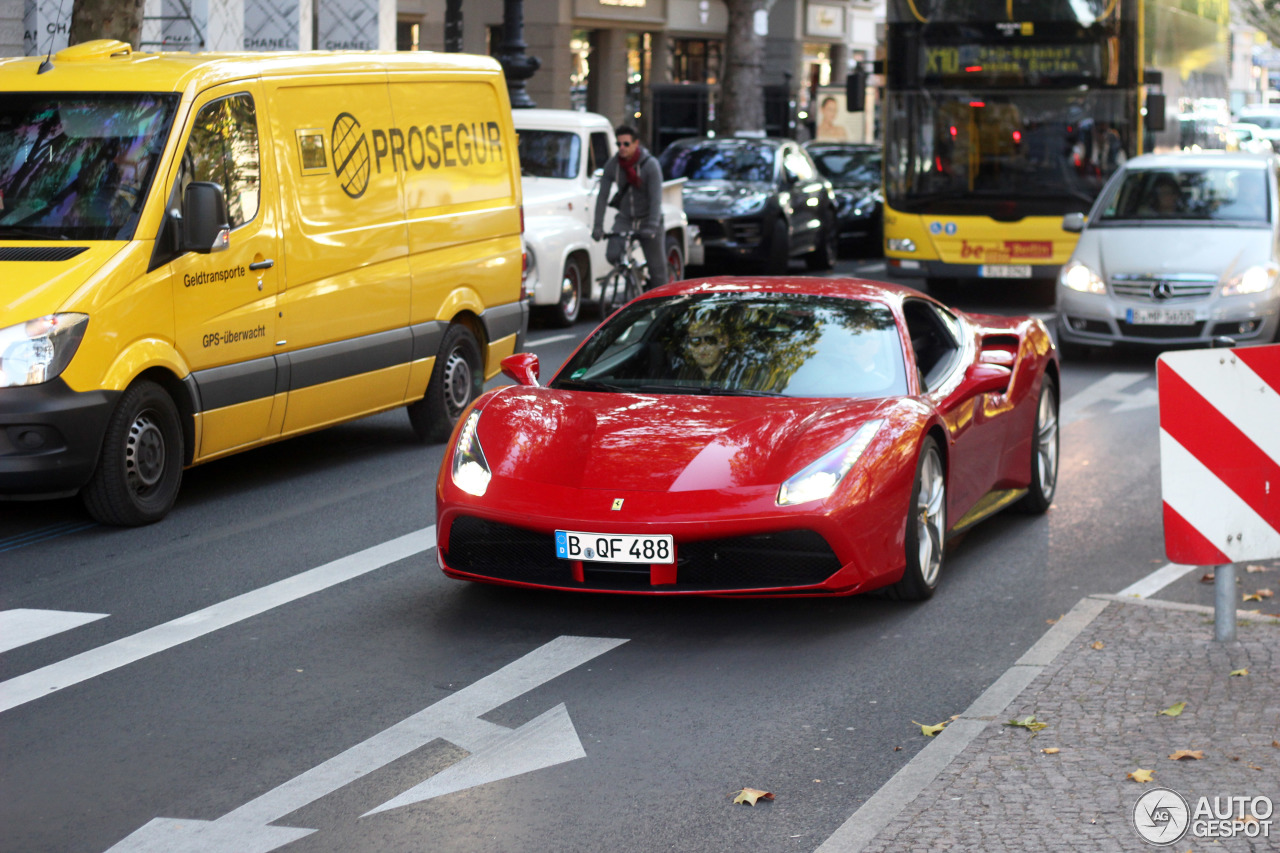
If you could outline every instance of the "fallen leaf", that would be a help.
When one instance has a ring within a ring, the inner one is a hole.
[[[1256,594],[1263,599],[1269,599],[1273,597],[1274,593],[1271,589],[1267,588],[1263,588],[1258,590]]]
[[[1046,623],[1051,625],[1056,623],[1059,620],[1055,618],[1051,618],[1046,620]]]
[[[1060,752],[1060,748],[1053,747],[1055,748],[1043,748],[1041,751],[1042,753],[1050,755],[1058,754]]]
[[[1242,598],[1243,602],[1255,601],[1262,602],[1262,596],[1256,592],[1252,594],[1245,594]]]
[[[1233,677],[1246,676],[1249,674],[1248,668],[1243,668],[1232,671],[1228,674]]]
[[[1101,650],[1105,648],[1105,644],[1101,641],[1096,641],[1090,645],[1095,650]]]
[[[1266,567],[1259,565],[1249,565],[1245,568],[1247,573],[1260,573],[1265,572],[1268,570]]]
[[[751,788],[744,788],[730,796],[734,796],[733,804],[739,804],[743,803],[754,806],[759,799],[773,800],[775,795],[769,792]]]
[[[1276,740],[1273,740],[1271,745],[1275,748],[1280,748],[1280,741]]]
[[[1186,706],[1186,702],[1178,702],[1166,709],[1159,711],[1156,715],[1165,715],[1173,717],[1176,717],[1182,714]]]
[[[901,751],[903,747],[899,746],[895,746],[894,749],[895,753],[897,751]]]
[[[1022,727],[1031,731],[1033,735],[1048,727],[1047,723],[1036,720],[1035,715],[1030,715],[1020,720],[1015,718],[1003,724],[1007,726]]]
[[[1240,818],[1236,818],[1232,823],[1244,825],[1251,823],[1259,823],[1258,818],[1252,814],[1248,814]]]
[[[1153,771],[1151,770],[1140,768],[1126,775],[1130,779],[1137,782],[1144,783],[1153,781]]]
[[[1215,581],[1216,577],[1215,573],[1209,572],[1202,575],[1200,582],[1205,583],[1211,583]]]
[[[1178,750],[1168,756],[1170,760],[1179,760],[1187,758],[1199,760],[1204,758],[1203,751],[1197,750]]]
[[[1260,771],[1264,768],[1255,765],[1249,764],[1248,767],[1256,771]]]
[[[933,737],[945,729],[949,721],[945,721],[935,725],[925,725],[912,720],[912,722],[920,727],[924,736]]]

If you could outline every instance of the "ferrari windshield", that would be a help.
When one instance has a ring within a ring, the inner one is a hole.
[[[700,293],[634,301],[605,323],[559,371],[551,388],[648,393],[808,397],[875,397],[907,394],[901,342],[892,313],[884,304],[834,297],[786,294]]]
[[[1128,170],[1103,201],[1097,219],[1099,223],[1115,220],[1152,222],[1198,220],[1264,225],[1271,220],[1266,171],[1262,168],[1221,167]]]
[[[775,150],[773,146],[743,139],[728,139],[700,142],[687,145],[678,144],[669,147],[659,159],[666,179],[685,178],[692,181],[708,181],[771,182],[774,176]]]
[[[0,101],[0,239],[29,239],[122,240],[131,238],[169,130],[178,96],[137,93],[108,94],[8,93]]]

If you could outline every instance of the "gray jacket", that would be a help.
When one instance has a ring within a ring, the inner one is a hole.
[[[641,187],[630,186],[621,172],[616,153],[605,163],[595,207],[594,224],[595,229],[602,229],[607,205],[611,199],[614,184],[628,188],[622,197],[618,212],[620,217],[627,217],[631,226],[638,230],[647,229],[657,234],[662,228],[662,189],[663,177],[660,163],[645,149],[641,149],[640,158],[637,168],[641,181]]]

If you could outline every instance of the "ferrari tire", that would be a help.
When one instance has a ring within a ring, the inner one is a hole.
[[[583,275],[579,262],[571,257],[566,260],[562,274],[559,301],[552,309],[551,322],[557,327],[570,327],[579,319],[583,291],[582,287]]]
[[[679,242],[675,235],[667,234],[665,242],[665,253],[667,268],[667,283],[683,280],[685,276],[685,265],[683,253]]]
[[[1031,463],[1031,479],[1027,494],[1016,504],[1021,511],[1032,514],[1041,514],[1047,511],[1054,497],[1059,469],[1059,431],[1058,408],[1055,383],[1052,376],[1044,374],[1032,436]]]
[[[96,469],[81,493],[82,502],[90,515],[101,523],[122,526],[138,526],[155,522],[163,518],[174,505],[181,482],[185,455],[183,429],[177,408],[167,392],[155,382],[140,380],[125,391],[108,422]]]
[[[937,588],[944,558],[946,526],[946,494],[945,471],[937,445],[933,437],[926,437],[921,446],[911,498],[905,536],[905,554],[906,562],[903,578],[888,589],[889,597],[914,601],[929,599]]]
[[[436,358],[425,395],[422,399],[408,406],[408,415],[414,432],[421,443],[441,443],[447,439],[464,411],[482,392],[484,383],[483,366],[479,345],[471,331],[463,325],[453,324],[448,328]]]

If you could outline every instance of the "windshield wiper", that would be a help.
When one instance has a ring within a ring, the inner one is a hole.
[[[639,386],[636,390],[647,392],[685,394],[712,396],[718,395],[729,396],[774,397],[786,396],[780,392],[748,389],[736,389],[705,385],[646,384]]]
[[[564,379],[556,382],[553,387],[563,389],[591,391],[618,392],[629,390],[616,385],[592,380],[570,379]]]
[[[60,234],[50,234],[28,229],[0,225],[0,239],[5,239],[11,237],[41,240],[64,240],[68,239],[66,235]]]

